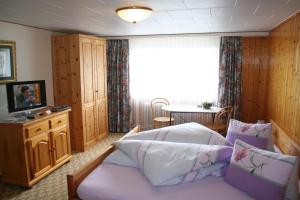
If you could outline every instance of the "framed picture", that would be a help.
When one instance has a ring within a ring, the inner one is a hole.
[[[4,83],[16,81],[16,42],[12,41],[10,41],[0,40],[0,83]]]

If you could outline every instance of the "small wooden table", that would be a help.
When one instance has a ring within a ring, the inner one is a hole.
[[[202,113],[211,114],[212,116],[212,120],[214,123],[215,115],[215,114],[219,112],[222,109],[218,107],[212,107],[209,109],[205,109],[196,105],[169,105],[161,107],[162,110],[167,111],[170,113],[170,124],[171,126],[171,122],[172,114],[175,113]]]

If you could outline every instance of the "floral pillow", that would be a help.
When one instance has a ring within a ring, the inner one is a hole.
[[[293,170],[298,167],[298,157],[285,155],[259,149],[250,145],[239,140],[235,141],[234,148],[229,167],[225,176],[224,180],[228,183],[244,191],[256,199],[261,200],[269,199],[276,200],[284,199],[286,196],[288,186],[292,175],[294,175]],[[291,199],[297,199],[296,197]]]
[[[227,134],[226,139],[233,144],[234,144],[235,140],[239,139],[258,148],[265,149],[272,151],[274,151],[272,137],[272,125],[271,123],[259,124],[253,124],[241,122],[237,120],[231,119],[229,125]]]

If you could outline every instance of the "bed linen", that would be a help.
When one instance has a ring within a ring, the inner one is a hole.
[[[133,134],[135,135],[130,134],[122,139],[125,140],[148,140],[163,141],[176,142],[187,143],[202,144],[217,145],[221,145],[232,146],[232,144],[227,141],[223,136],[216,132],[200,124],[193,122],[187,123],[171,126],[139,132],[139,134]]]
[[[137,135],[133,135],[125,137],[121,140],[114,143],[116,147],[115,152],[108,156],[103,162],[125,166],[136,167],[140,169],[153,186],[158,186],[175,185],[181,183],[191,182],[205,177],[210,175],[221,174],[221,168],[225,166],[230,159],[232,152],[232,147],[224,146],[226,142],[225,138],[215,132],[208,129],[197,123],[188,123],[141,132]]]
[[[298,199],[297,182],[290,182],[296,175],[296,181],[298,178],[298,157],[276,153],[260,149],[246,143],[237,139],[234,145],[234,149],[228,169],[224,179],[228,183],[246,192],[256,199],[261,200],[269,199],[278,200],[283,199],[296,200]],[[295,192],[288,194],[287,190],[289,187]]]
[[[173,186],[153,187],[140,171],[139,169],[121,166],[105,163],[103,163],[98,167],[88,176],[82,181],[77,190],[78,197],[83,200],[159,200],[181,200],[185,199],[192,200],[207,200],[205,199],[214,200],[226,199],[235,200],[254,200],[250,196],[236,188],[224,182],[222,177],[215,177],[213,176],[207,177],[201,180],[190,183],[186,183]]]
[[[198,144],[221,145],[232,146],[232,144],[227,142],[225,138],[218,133],[199,124],[194,122],[190,122],[192,123],[187,123],[178,125],[170,126],[162,128],[145,131],[139,132],[139,134],[133,134],[129,132],[126,136],[122,137],[121,140],[143,140],[162,141],[184,143]],[[119,164],[114,161],[119,161],[124,166],[133,167],[137,167],[137,164],[132,161],[125,153],[118,149],[117,149],[107,157],[103,162]]]
[[[226,138],[230,143],[234,144],[235,140],[239,139],[251,145],[261,149],[265,149],[270,151],[274,151],[273,145],[272,132],[272,124],[270,123],[263,123],[265,124],[257,123],[255,124],[242,122],[234,119],[230,119],[230,120],[227,133]]]
[[[115,143],[117,149],[121,151],[129,157],[126,159],[133,161],[137,167],[141,170],[153,186],[158,186],[175,185],[180,183],[191,182],[216,173],[221,175],[221,168],[227,165],[231,157],[232,151],[232,147],[216,145],[193,144],[189,143],[181,143],[161,141],[139,140],[123,140]],[[127,166],[128,160],[123,164],[120,159],[116,158],[115,160],[110,159],[110,163],[125,166]],[[106,163],[109,161],[105,160],[103,161]],[[112,156],[108,156],[109,159]]]

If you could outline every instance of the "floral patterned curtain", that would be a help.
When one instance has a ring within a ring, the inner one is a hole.
[[[229,106],[233,106],[233,115],[232,117],[236,119],[240,119],[241,101],[241,78],[242,72],[241,74],[242,68],[242,43],[240,37],[230,37],[226,36],[221,38],[220,47],[220,56],[219,61],[220,65],[219,70],[219,81],[218,98],[219,106],[222,107]]]
[[[108,86],[107,84],[108,92],[108,112],[109,132],[121,132],[125,133],[129,131],[130,127],[130,112],[131,110],[130,105],[129,82],[129,44],[128,40],[107,40],[107,68]]]

